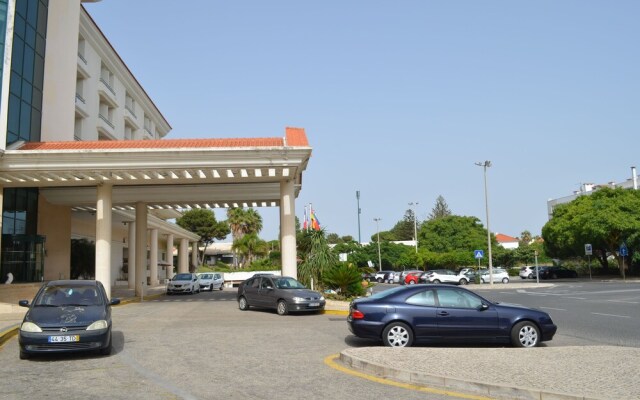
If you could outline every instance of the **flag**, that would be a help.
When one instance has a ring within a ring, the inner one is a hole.
[[[304,211],[304,215],[303,230],[305,230],[305,232],[308,228],[308,221],[307,210],[307,206],[305,206]]]
[[[311,228],[315,230],[320,230],[320,223],[313,209],[312,208],[310,213],[311,219]]]

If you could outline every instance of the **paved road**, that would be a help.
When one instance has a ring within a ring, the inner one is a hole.
[[[325,365],[325,358],[346,348],[368,345],[372,342],[357,340],[349,335],[344,316],[328,315],[297,315],[281,317],[270,311],[238,311],[233,292],[225,291],[193,295],[162,297],[158,300],[114,307],[114,337],[115,355],[104,357],[90,355],[39,359],[23,361],[18,359],[17,339],[12,339],[0,349],[0,399],[36,399],[45,397],[77,399],[95,398],[128,399],[299,399],[305,398],[356,399],[391,398],[416,399],[444,399],[449,397],[393,387],[349,375]]]

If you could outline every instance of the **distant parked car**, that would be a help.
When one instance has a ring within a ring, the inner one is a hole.
[[[415,342],[456,342],[461,343],[486,341],[487,342],[510,343],[516,347],[536,347],[543,341],[552,340],[557,328],[548,313],[542,311],[520,306],[493,303],[466,289],[447,285],[413,285],[390,289],[351,301],[347,322],[350,330],[355,336],[381,340],[386,346],[397,347],[409,347]]]
[[[394,272],[395,271],[388,270],[384,270],[376,273],[375,278],[375,280],[379,283],[387,282],[389,274]]]
[[[452,271],[444,269],[438,270],[432,270],[427,272],[426,276],[426,280],[430,283],[436,283],[434,284],[443,283],[451,283],[464,285],[468,283],[469,279],[464,275],[459,275]]]
[[[200,286],[198,276],[194,273],[178,273],[168,282],[167,287],[167,296],[176,293],[187,293],[192,294],[200,292]]]
[[[411,273],[420,273],[424,271],[418,270],[403,270],[403,271],[398,274],[397,273],[398,279],[398,283],[403,284],[405,284],[405,280],[407,275]]]
[[[96,351],[103,355],[109,355],[112,350],[112,331],[111,306],[119,304],[120,300],[116,298],[109,300],[103,286],[99,281],[91,280],[59,280],[49,282],[42,286],[30,305],[28,300],[19,301],[20,306],[29,308],[20,327],[19,336],[20,359],[25,359],[35,354],[53,354],[71,352]]]
[[[493,282],[501,282],[505,284],[509,282],[509,277],[508,273],[505,269],[501,268],[493,268],[492,271],[493,278]],[[480,278],[481,283],[487,283],[491,281],[490,272],[487,268],[481,271]]]
[[[548,279],[569,278],[577,278],[577,272],[563,267],[557,266],[549,267],[540,272],[540,279]]]
[[[223,290],[224,286],[224,282],[223,275],[217,272],[212,272],[210,273],[202,273],[198,274],[199,280],[200,290],[207,290],[212,291],[215,289]]]
[[[423,275],[425,275],[425,272],[421,271],[417,271],[415,272],[411,272],[407,274],[406,275],[404,279],[404,284],[407,285],[411,285],[419,283],[421,283],[420,280]]]
[[[326,302],[324,296],[318,292],[308,289],[301,283],[292,277],[269,275],[255,276],[244,281],[239,285],[237,296],[238,305],[240,310],[245,311],[251,307],[268,308],[276,309],[278,315],[285,315],[291,312],[316,311],[323,311]]]
[[[535,267],[531,266],[522,266],[519,273],[520,278],[525,279],[535,279],[536,275]]]

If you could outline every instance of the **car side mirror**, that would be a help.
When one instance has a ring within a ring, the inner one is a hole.
[[[480,311],[484,311],[490,308],[489,307],[487,304],[483,303],[478,307],[479,312]]]
[[[18,302],[19,306],[24,307],[29,307],[29,301],[27,300],[21,300]]]
[[[112,305],[116,305],[120,304],[120,299],[118,298],[115,298],[111,299],[111,300],[109,304]]]

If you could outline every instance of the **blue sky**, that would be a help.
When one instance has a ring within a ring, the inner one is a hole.
[[[306,203],[312,203],[323,226],[330,232],[358,237],[356,190],[361,192],[361,238],[366,242],[376,231],[375,218],[381,218],[379,230],[388,230],[403,217],[409,202],[419,202],[416,213],[421,221],[429,214],[439,194],[444,197],[454,214],[476,216],[485,223],[483,171],[473,163],[488,160],[494,165],[487,170],[491,231],[517,236],[526,229],[538,235],[547,218],[546,200],[572,194],[583,183],[621,182],[631,177],[630,166],[640,166],[640,30],[638,1],[476,1],[408,1],[336,0],[312,1],[110,0],[84,5],[172,126],[171,138],[284,136],[285,126],[305,127],[313,152],[296,205],[300,219]],[[264,216],[263,238],[276,239],[278,230],[277,209],[257,209]]]

